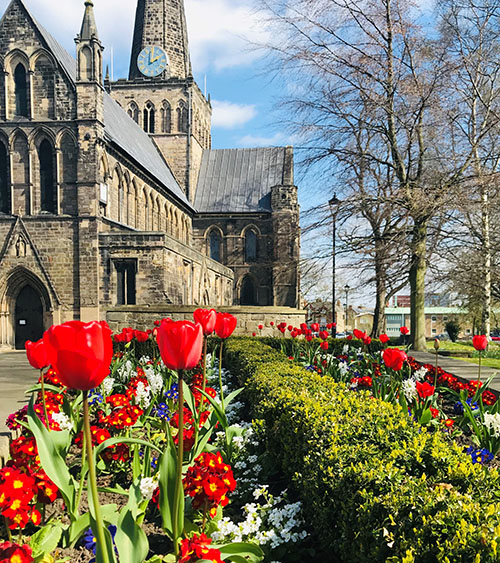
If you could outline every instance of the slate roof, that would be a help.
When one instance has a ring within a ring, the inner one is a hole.
[[[105,135],[108,140],[114,143],[124,151],[135,161],[157,179],[159,183],[191,209],[192,207],[151,138],[142,129],[112,98],[108,93],[104,91],[104,115]],[[70,80],[75,84],[77,75],[77,68],[76,61],[39,22],[35,19],[22,0],[19,0],[30,17],[56,59],[61,65]]]
[[[226,213],[271,212],[271,197],[270,190],[272,186],[283,184],[283,175],[286,148],[281,147],[265,148],[208,150],[203,151],[202,162],[196,192],[194,206],[199,213]]]

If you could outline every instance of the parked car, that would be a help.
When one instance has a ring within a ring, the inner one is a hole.
[[[441,341],[449,341],[450,339],[449,335],[447,333],[443,333],[438,335],[437,335],[433,338],[435,338]]]

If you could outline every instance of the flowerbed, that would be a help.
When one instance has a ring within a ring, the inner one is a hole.
[[[255,416],[261,420],[270,451],[275,453],[282,469],[300,492],[308,520],[316,532],[316,540],[325,550],[329,549],[342,561],[359,562],[498,561],[497,543],[500,537],[500,487],[498,471],[473,463],[470,457],[444,433],[433,431],[417,423],[400,405],[374,399],[369,390],[350,390],[352,375],[344,371],[344,381],[338,383],[314,371],[328,366],[313,366],[308,370],[291,362],[286,356],[259,341],[235,340],[226,346],[226,361],[245,388]],[[342,378],[340,363],[335,360],[337,375]],[[361,363],[357,379],[372,376],[363,374]]]

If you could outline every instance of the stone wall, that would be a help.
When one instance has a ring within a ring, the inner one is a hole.
[[[237,317],[238,322],[235,334],[242,335],[250,335],[254,332],[263,336],[280,335],[276,328],[271,327],[270,323],[274,321],[275,325],[281,322],[285,322],[289,325],[297,326],[306,321],[306,311],[302,310],[284,307],[251,307],[231,306],[229,307],[218,307],[216,311],[230,313]],[[130,326],[137,329],[145,330],[149,328],[154,328],[154,321],[164,318],[170,318],[174,320],[192,320],[195,307],[185,306],[177,307],[169,305],[155,305],[148,308],[136,306],[109,308],[105,316],[108,323],[114,332],[120,332],[122,328]],[[265,327],[260,332],[258,327],[261,323]]]

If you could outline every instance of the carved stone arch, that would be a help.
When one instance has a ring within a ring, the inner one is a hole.
[[[5,58],[5,71],[7,74],[7,99],[5,105],[5,115],[6,119],[22,117],[29,118],[32,116],[30,99],[31,97],[30,88],[30,65],[28,56],[22,51],[16,48],[9,52]]]
[[[2,323],[0,327],[1,339],[2,344],[13,345],[19,349],[24,349],[24,343],[27,339],[36,340],[43,336],[43,331],[53,323],[53,313],[56,303],[46,285],[39,276],[24,266],[16,266],[0,281],[0,307]]]
[[[127,108],[127,112],[130,117],[137,123],[139,124],[140,116],[139,108],[136,102],[132,101],[128,104]]]
[[[174,210],[173,230],[173,235],[178,241],[179,239],[179,214],[177,209]]]
[[[24,214],[29,215],[31,211],[30,169],[30,154],[28,138],[24,131],[17,129],[11,134],[10,143],[11,182],[13,186],[12,193],[13,200],[12,207],[15,214]]]
[[[0,131],[0,213],[8,214],[12,214],[12,201],[11,180],[11,176],[9,154],[9,140],[3,131]]]
[[[36,63],[40,57],[45,57],[49,62],[54,70],[55,70],[57,66],[56,61],[53,56],[51,52],[46,49],[42,47],[40,47],[34,51],[29,58],[29,69],[34,72]]]
[[[155,134],[156,109],[154,104],[151,100],[147,100],[144,105],[143,114],[143,128],[146,133]]]
[[[58,135],[56,149],[58,152],[58,162],[60,167],[59,176],[60,185],[59,186],[59,206],[60,212],[64,214],[77,215],[77,201],[76,192],[77,174],[78,152],[78,145],[75,136],[71,130],[67,128]]]
[[[254,223],[250,223],[243,228],[240,235],[243,239],[244,238],[248,230],[253,230],[258,237],[261,237],[262,235],[260,228],[255,224]]]
[[[139,198],[139,189],[137,183],[137,179],[133,176],[131,183],[131,214],[130,223],[134,228],[139,229],[139,203],[140,205]]]
[[[79,71],[80,77],[79,75],[80,80],[92,80],[93,76],[93,55],[92,51],[89,47],[85,45],[80,49],[78,51],[79,64],[78,65]]]
[[[182,99],[178,105],[176,112],[177,112],[177,132],[188,132],[188,112],[186,104]]]
[[[55,65],[52,58],[45,52],[39,51],[37,55],[31,58],[32,70],[32,96],[35,101],[33,108],[33,119],[55,119]]]
[[[223,262],[224,252],[224,233],[220,226],[216,225],[210,225],[206,230],[204,234],[206,251],[206,255],[212,259],[219,262]]]
[[[163,232],[168,233],[169,225],[169,212],[168,205],[167,201],[164,201],[163,205],[163,209],[164,217],[163,223],[164,229],[163,227]]]
[[[237,283],[237,293],[240,306],[241,305],[253,306],[258,304],[257,288],[258,286],[256,279],[251,273],[246,273],[240,277]]]
[[[143,230],[147,231],[150,230],[150,205],[149,188],[144,184],[142,191],[142,198],[144,211],[143,216]]]
[[[170,104],[167,100],[163,100],[160,110],[160,122],[161,132],[168,134],[172,132],[172,112]]]
[[[175,235],[174,234],[174,223],[173,208],[171,204],[168,204],[168,234],[171,236]]]
[[[56,140],[56,133],[51,129],[45,126],[41,125],[34,129],[28,134],[28,138],[30,150],[35,151],[38,149],[43,140],[47,139],[52,145],[55,151],[57,145]]]
[[[106,183],[108,180],[110,176],[109,167],[109,163],[106,152],[103,151],[103,152],[99,160],[99,180],[102,182]]]

